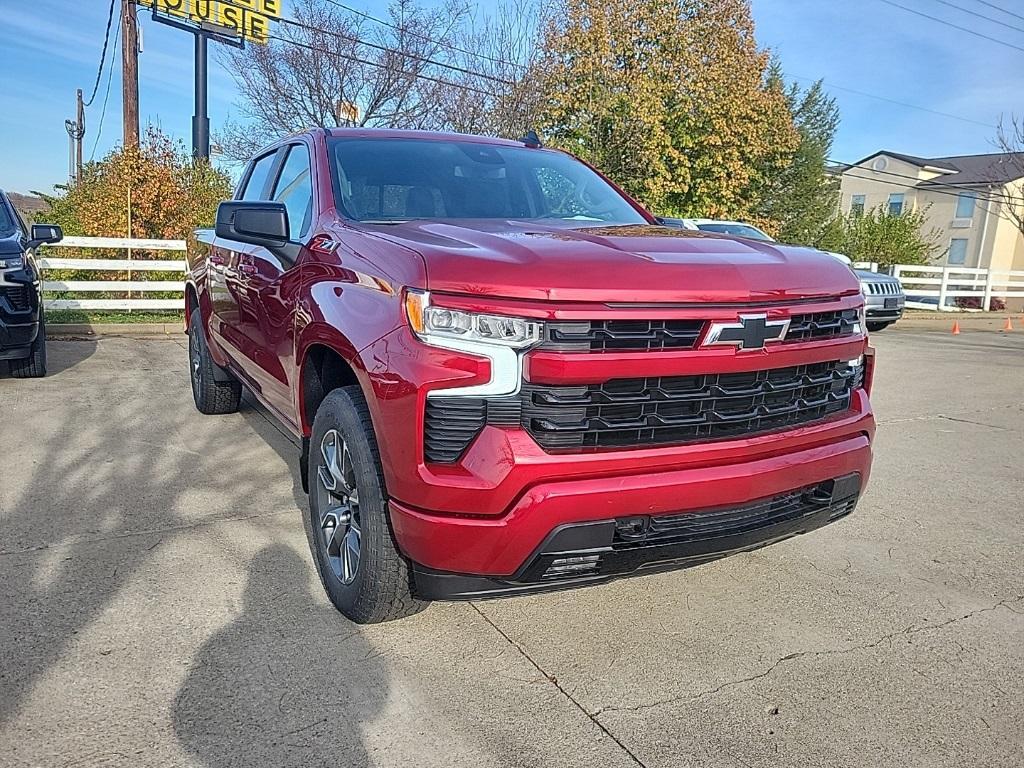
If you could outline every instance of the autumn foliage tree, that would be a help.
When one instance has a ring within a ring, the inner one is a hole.
[[[47,219],[62,226],[68,235],[172,239],[184,239],[194,228],[212,225],[218,201],[231,196],[231,182],[227,174],[210,166],[209,162],[193,160],[181,142],[173,140],[154,127],[149,127],[138,147],[116,148],[99,161],[84,165],[80,181],[67,188],[64,195],[46,198],[52,207]]]
[[[658,212],[677,215],[758,219],[758,196],[766,177],[788,166],[800,140],[781,84],[769,78],[770,55],[757,47],[748,0],[559,0],[546,16],[536,74],[545,95],[540,125],[553,143],[574,152],[603,169],[624,188]]]

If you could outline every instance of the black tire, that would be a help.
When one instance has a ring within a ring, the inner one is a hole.
[[[892,321],[888,322],[870,322],[870,321],[866,323],[869,332],[877,332],[882,330],[892,324]]]
[[[193,310],[189,325],[189,372],[194,400],[196,408],[203,414],[214,415],[233,413],[239,408],[243,386],[237,380],[217,381],[214,377],[214,362],[210,356],[204,333],[199,310]]]
[[[9,368],[11,376],[17,378],[35,378],[44,377],[47,371],[46,358],[46,337],[45,322],[41,319],[37,337],[33,343],[28,357],[9,361]]]
[[[409,565],[397,548],[389,521],[386,489],[376,440],[366,402],[358,386],[348,386],[331,391],[319,406],[313,424],[307,473],[309,500],[304,519],[308,542],[319,577],[330,600],[339,611],[354,622],[362,624],[386,622],[412,615],[424,609],[428,603],[414,596]],[[338,487],[335,494],[326,488],[320,472],[330,474],[325,456],[332,444],[340,465],[345,484],[356,491],[347,506],[349,516],[355,523],[357,560],[346,576],[345,556],[331,555],[331,543],[340,551],[348,541],[352,526],[333,513],[346,509]],[[339,541],[342,524],[349,530]],[[334,514],[334,525],[326,523]]]

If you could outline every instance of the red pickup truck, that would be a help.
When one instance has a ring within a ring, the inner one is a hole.
[[[575,587],[628,575],[695,565],[816,529],[851,512],[868,480],[874,424],[868,396],[873,367],[858,279],[845,264],[814,250],[668,228],[593,168],[565,153],[543,148],[532,134],[520,142],[449,134],[353,129],[317,129],[282,140],[250,161],[234,199],[220,204],[214,230],[199,230],[190,250],[186,297],[193,394],[201,413],[235,412],[244,385],[296,437],[309,502],[305,523],[313,558],[327,593],[338,609],[357,622],[383,621],[412,613],[433,599],[469,599]]]

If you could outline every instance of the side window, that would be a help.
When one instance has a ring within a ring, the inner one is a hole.
[[[288,154],[277,180],[272,196],[273,200],[284,204],[287,209],[291,240],[298,240],[307,232],[311,221],[313,203],[309,153],[305,144],[297,144],[289,147]]]
[[[243,200],[257,200],[264,199],[263,192],[265,185],[274,165],[277,155],[276,151],[257,159],[254,164],[243,189],[238,199]]]

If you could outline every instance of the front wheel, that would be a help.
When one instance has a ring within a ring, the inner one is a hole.
[[[877,332],[882,330],[892,324],[892,322],[867,322],[867,327],[869,332]]]
[[[9,369],[12,376],[18,378],[31,378],[44,377],[46,373],[46,337],[45,322],[41,319],[37,336],[31,347],[29,356],[21,359],[11,360],[9,364]]]
[[[366,402],[358,386],[349,386],[333,390],[322,402],[314,418],[308,465],[309,504],[304,520],[310,548],[318,574],[330,600],[340,612],[356,623],[379,623],[409,616],[423,609],[427,604],[413,595],[408,563],[397,549],[388,520],[387,499],[377,446]]]

